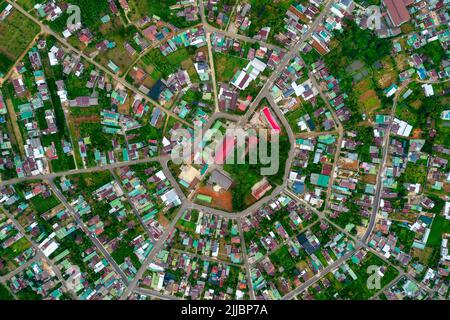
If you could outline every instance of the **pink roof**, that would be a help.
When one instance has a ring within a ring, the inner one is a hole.
[[[226,136],[223,140],[221,145],[216,149],[215,158],[215,163],[218,164],[223,164],[226,159],[230,153],[234,150],[235,144],[235,138],[231,136]]]
[[[249,136],[249,147],[253,147],[253,146],[257,145],[258,141],[258,138],[255,136]]]
[[[263,112],[267,120],[273,129],[280,133],[281,129],[273,117],[268,107],[265,107],[263,110]]]
[[[385,5],[387,9],[389,16],[394,24],[394,25],[398,26],[405,22],[409,21],[410,19],[410,15],[406,7],[406,5],[410,2],[403,0],[384,0]]]

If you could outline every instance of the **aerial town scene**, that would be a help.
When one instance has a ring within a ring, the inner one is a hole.
[[[0,0],[0,300],[312,300],[450,300],[450,0]]]

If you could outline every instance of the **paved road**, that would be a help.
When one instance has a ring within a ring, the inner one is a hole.
[[[40,247],[38,243],[35,242],[33,238],[29,235],[19,222],[15,218],[15,217],[1,206],[0,207],[1,211],[3,211],[7,217],[11,220],[15,227],[31,244],[35,248],[37,256],[48,263],[48,264],[54,272],[56,276],[61,283],[64,289],[70,294],[73,299],[78,299],[76,293],[69,289],[59,269],[50,258],[48,258]]]
[[[309,279],[304,283],[284,296],[281,300],[290,300],[306,289],[311,285],[318,281],[321,277],[325,275],[329,272],[340,266],[340,265],[350,258],[351,258],[355,251],[351,251],[346,254],[337,260],[333,263],[326,267],[318,273]]]
[[[70,50],[76,53],[97,68],[101,70],[106,74],[110,76],[113,80],[134,92],[138,92],[143,98],[148,103],[155,106],[159,107],[161,111],[173,117],[185,125],[192,128],[192,124],[183,119],[179,117],[171,111],[167,109],[162,106],[156,101],[147,96],[136,87],[112,72],[107,68],[102,65],[73,46],[64,38],[59,34],[50,29],[50,28],[25,10],[19,5],[11,0],[7,0],[7,2],[24,15],[35,23],[40,26],[42,31],[43,31],[47,34],[54,36],[56,39]]]
[[[390,137],[392,130],[393,123],[396,111],[398,100],[403,89],[409,85],[410,81],[407,81],[400,87],[395,96],[393,101],[393,105],[391,109],[390,120],[388,127],[385,131],[385,135],[383,141],[382,155],[382,159],[379,170],[377,176],[376,189],[374,197],[374,201],[373,210],[370,219],[368,227],[362,239],[363,242],[367,242],[368,239],[371,234],[376,222],[376,217],[378,213],[381,201],[381,196],[383,188],[382,183],[384,179],[386,165],[388,157],[390,141]]]
[[[184,299],[170,295],[166,295],[161,293],[161,292],[144,288],[138,288],[134,291],[137,293],[142,295],[156,297],[162,300],[184,300]]]
[[[169,157],[157,157],[90,168],[72,170],[64,173],[58,173],[15,179],[3,182],[0,185],[12,184],[20,182],[39,179],[48,180],[53,191],[75,218],[84,232],[89,233],[86,227],[60,192],[53,183],[53,179],[60,176],[81,173],[86,173],[107,170],[113,170],[119,167],[141,163],[157,161],[161,163],[165,174],[181,198],[183,203],[176,216],[171,222],[159,240],[155,242],[155,246],[133,279],[129,282],[125,275],[100,242],[95,238],[90,238],[96,246],[108,260],[127,286],[121,298],[126,300],[132,292],[146,292],[150,295],[162,298],[172,298],[150,290],[136,288],[139,282],[151,261],[172,235],[177,222],[187,209],[199,209],[209,213],[238,219],[250,215],[265,203],[272,200],[284,191],[290,196],[293,195],[286,188],[288,175],[293,158],[295,136],[282,112],[270,95],[270,90],[279,74],[289,64],[291,59],[298,53],[300,47],[311,36],[323,19],[328,13],[334,1],[329,0],[322,12],[309,27],[307,32],[301,36],[298,42],[292,46],[265,84],[245,115],[241,117],[224,113],[216,112],[209,120],[205,126],[207,130],[217,119],[224,118],[244,125],[263,99],[267,98],[272,109],[285,127],[290,140],[291,146],[285,172],[283,185],[279,186],[269,195],[242,212],[230,213],[195,204],[187,199],[168,168]],[[18,5],[8,0],[16,9],[41,26],[42,30],[49,34],[54,36],[69,49],[75,52],[92,64],[132,91],[139,92],[137,88],[128,83],[72,46],[42,23],[29,14]],[[319,279],[323,275],[347,260],[355,252],[349,252],[296,289],[285,296],[283,299],[290,299]],[[253,43],[257,42],[272,49],[276,47],[247,37],[216,29],[206,24],[204,15],[203,2],[200,0],[202,18],[209,38],[210,32],[217,32],[233,38]],[[144,95],[144,99],[154,105],[161,107],[163,111],[179,120],[191,128],[192,124],[180,119],[169,110],[163,108],[156,102]],[[343,129],[333,109],[327,104],[338,126],[339,135],[342,142]],[[296,199],[319,215],[322,219],[326,219],[325,215],[298,198]],[[245,243],[243,240],[244,262],[248,278],[250,279],[248,262],[245,249]],[[368,248],[364,242],[368,239],[365,235],[362,242],[356,239],[357,248],[363,247]],[[375,209],[370,224],[367,235],[371,232],[374,222],[377,209]],[[250,280],[250,296],[254,299],[254,291]],[[331,222],[335,227],[354,239],[354,237]],[[241,223],[239,223],[240,236],[244,241]],[[212,54],[209,42],[209,54],[211,59]],[[395,101],[393,111],[395,115],[396,99]],[[217,111],[217,102],[215,101]]]
[[[0,182],[0,186],[9,185],[15,184],[28,181],[41,180],[52,180],[58,177],[67,176],[76,174],[80,174],[91,173],[101,171],[110,170],[126,166],[130,166],[138,164],[156,162],[162,161],[164,159],[168,156],[160,156],[158,157],[146,158],[138,160],[131,161],[125,162],[119,162],[102,166],[80,169],[69,170],[64,172],[58,172],[41,175],[29,176],[21,178],[16,178]]]
[[[186,206],[184,204],[179,210],[176,216],[170,223],[166,230],[158,241],[155,245],[147,258],[143,262],[141,267],[133,279],[129,284],[122,295],[120,300],[126,300],[129,296],[136,288],[140,280],[151,262],[158,253],[165,243],[171,236],[175,228],[175,226],[178,221],[182,216],[186,210]]]
[[[213,54],[211,42],[211,33],[207,31],[206,32],[207,43],[210,68],[210,72],[213,89],[214,98],[215,112],[216,113],[220,111],[219,108],[218,91],[217,86],[214,57]]]
[[[89,237],[92,242],[103,255],[107,260],[112,267],[121,278],[125,285],[129,283],[128,278],[127,277],[120,268],[120,267],[112,257],[100,241],[94,236],[90,232],[85,224],[80,217],[75,211],[72,206],[68,203],[65,197],[55,185],[51,179],[47,181],[51,188],[54,193],[59,200],[64,205],[71,215],[75,220],[77,224],[82,230],[85,234],[89,236]]]
[[[270,96],[270,91],[275,81],[279,75],[289,64],[292,58],[299,53],[300,47],[309,39],[312,34],[318,27],[324,18],[329,12],[333,3],[336,1],[334,0],[328,0],[328,1],[324,8],[317,18],[315,19],[313,23],[308,26],[308,31],[302,35],[298,42],[289,50],[283,58],[262,89],[256,98],[250,106],[245,115],[242,119],[242,123],[246,123],[260,103],[264,97]]]
[[[251,275],[249,262],[248,259],[244,234],[244,232],[242,228],[242,223],[239,219],[238,224],[238,229],[241,241],[241,245],[243,257],[243,260],[245,268],[248,286],[249,286],[249,296],[251,300],[255,300],[255,294]]]
[[[312,72],[308,74],[313,84],[317,89],[321,97],[325,103],[328,109],[331,113],[335,123],[338,129],[338,140],[336,146],[336,150],[332,168],[332,173],[330,179],[329,185],[327,189],[327,192],[325,201],[325,205],[328,206],[332,191],[332,187],[337,176],[337,172],[336,171],[340,154],[341,153],[342,143],[344,136],[344,130],[343,126],[336,113],[334,108],[331,105],[328,98],[323,91],[317,80]]]

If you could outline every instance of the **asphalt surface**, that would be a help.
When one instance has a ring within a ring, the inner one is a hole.
[[[74,174],[87,173],[108,170],[112,172],[117,168],[141,163],[160,162],[166,176],[183,202],[175,217],[169,224],[160,238],[154,241],[154,247],[132,280],[130,281],[104,247],[95,237],[89,236],[93,243],[105,257],[127,287],[120,299],[127,299],[133,292],[143,294],[161,299],[179,299],[173,296],[168,296],[156,291],[140,288],[139,283],[148,266],[159,251],[173,234],[176,224],[186,210],[197,209],[219,216],[237,219],[243,250],[243,261],[249,283],[250,298],[255,299],[255,295],[252,283],[250,279],[250,265],[246,254],[244,238],[240,219],[252,214],[264,204],[274,199],[284,192],[317,214],[322,219],[328,219],[325,215],[294,195],[286,189],[289,171],[294,157],[295,136],[283,113],[273,99],[269,91],[281,72],[287,67],[293,57],[299,53],[299,49],[311,36],[329,12],[334,0],[330,0],[325,5],[319,16],[309,25],[306,33],[287,51],[276,46],[241,35],[217,29],[207,24],[204,12],[203,1],[199,1],[203,25],[207,34],[208,48],[214,85],[216,111],[204,126],[205,130],[211,127],[216,120],[223,119],[233,121],[240,125],[245,126],[256,109],[265,97],[268,101],[270,106],[285,128],[291,144],[284,174],[284,183],[273,190],[270,195],[265,197],[250,207],[240,212],[227,212],[196,204],[186,198],[180,187],[168,168],[169,156],[163,156],[88,168],[71,170],[66,172],[56,173],[13,179],[1,182],[0,185],[8,185],[16,183],[41,179],[47,181],[58,198],[66,207],[84,232],[90,235],[84,223],[76,213],[53,182],[54,178]],[[217,91],[214,72],[210,36],[213,31],[231,38],[253,43],[258,43],[271,49],[279,49],[287,53],[268,79],[262,89],[243,116],[238,116],[218,111]],[[53,36],[71,51],[77,54],[125,87],[135,92],[140,93],[139,89],[129,83],[71,45],[67,41],[14,2],[7,0],[16,9],[40,26],[43,32]],[[351,257],[355,251],[351,251],[328,266],[313,277],[283,297],[283,299],[292,299],[328,272],[337,267]],[[376,201],[367,232],[361,240],[354,239],[358,248],[368,248],[366,242],[374,227],[379,206],[381,192],[382,170],[380,170],[377,182]],[[169,110],[161,106],[155,101],[141,93],[143,97],[148,103],[160,107],[162,111],[170,115],[187,126],[193,128],[192,123],[188,123]],[[339,141],[341,143],[343,135],[343,128],[331,106],[327,104],[338,127]],[[385,138],[382,169],[384,168],[388,154],[388,144],[392,122]],[[145,228],[150,237],[149,231],[141,219],[138,210],[133,206],[133,211]],[[333,171],[335,171],[340,149],[337,149]],[[398,96],[396,96],[392,111],[394,115]],[[349,236],[346,231],[332,223],[335,227],[344,232]],[[315,83],[322,96],[324,95],[319,86]],[[114,178],[118,180],[114,173]]]

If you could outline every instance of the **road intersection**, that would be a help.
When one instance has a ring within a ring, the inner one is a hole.
[[[70,204],[54,183],[55,178],[76,174],[110,170],[113,176],[117,180],[114,170],[121,167],[144,163],[159,162],[162,166],[165,175],[175,189],[182,201],[181,206],[159,239],[154,239],[154,247],[131,281],[123,272],[100,241],[93,236],[90,237],[95,246],[105,257],[126,286],[121,299],[128,299],[132,293],[147,295],[161,299],[179,299],[172,296],[166,296],[156,291],[140,288],[139,284],[150,263],[173,235],[177,222],[187,210],[198,209],[214,215],[231,218],[238,220],[239,233],[244,250],[243,261],[248,281],[251,299],[256,299],[250,274],[250,264],[246,253],[244,235],[241,220],[246,217],[253,214],[258,208],[274,199],[283,193],[294,199],[318,215],[320,219],[330,223],[355,241],[357,247],[344,255],[282,298],[286,300],[292,299],[327,273],[337,268],[354,254],[357,249],[365,248],[380,256],[377,252],[368,247],[367,243],[375,225],[381,197],[383,173],[388,153],[388,145],[392,121],[385,135],[382,164],[378,174],[375,202],[369,225],[362,239],[357,239],[330,221],[325,213],[317,210],[288,190],[288,177],[294,156],[295,146],[295,136],[282,111],[274,101],[271,95],[270,91],[279,75],[289,64],[292,58],[298,54],[299,50],[317,29],[323,20],[329,13],[335,0],[328,0],[324,6],[323,10],[309,26],[307,30],[294,45],[287,50],[244,36],[212,27],[206,21],[203,1],[199,1],[202,24],[207,34],[208,52],[212,66],[213,89],[215,98],[215,112],[204,126],[205,131],[209,128],[219,119],[227,119],[233,121],[242,126],[246,126],[250,118],[261,103],[263,99],[267,99],[271,108],[282,123],[290,140],[291,147],[285,169],[283,184],[275,188],[272,193],[243,211],[231,213],[193,203],[184,194],[168,167],[170,156],[162,156],[93,167],[21,178],[17,178],[0,182],[0,186],[10,185],[26,181],[43,180],[47,182],[56,196],[64,205],[84,232],[90,236],[89,230]],[[211,33],[219,33],[231,38],[252,43],[258,42],[270,49],[279,49],[286,53],[244,115],[238,116],[224,113],[219,110],[211,44]],[[171,116],[181,123],[191,128],[194,126],[178,116],[144,94],[137,88],[73,46],[65,39],[13,1],[6,0],[16,9],[41,27],[41,32],[53,36],[70,51],[78,55],[111,77],[118,83],[136,93],[140,93],[149,104],[159,107],[162,111]],[[343,127],[329,103],[328,99],[324,98],[337,126],[337,131],[339,138],[332,172],[334,176],[344,133]],[[326,203],[328,203],[331,193],[332,178],[327,192]],[[322,96],[324,95],[313,75],[310,76]],[[395,97],[391,114],[395,114],[395,109],[399,93]],[[145,227],[137,211],[133,205],[133,211]],[[146,232],[150,234],[147,227]]]

